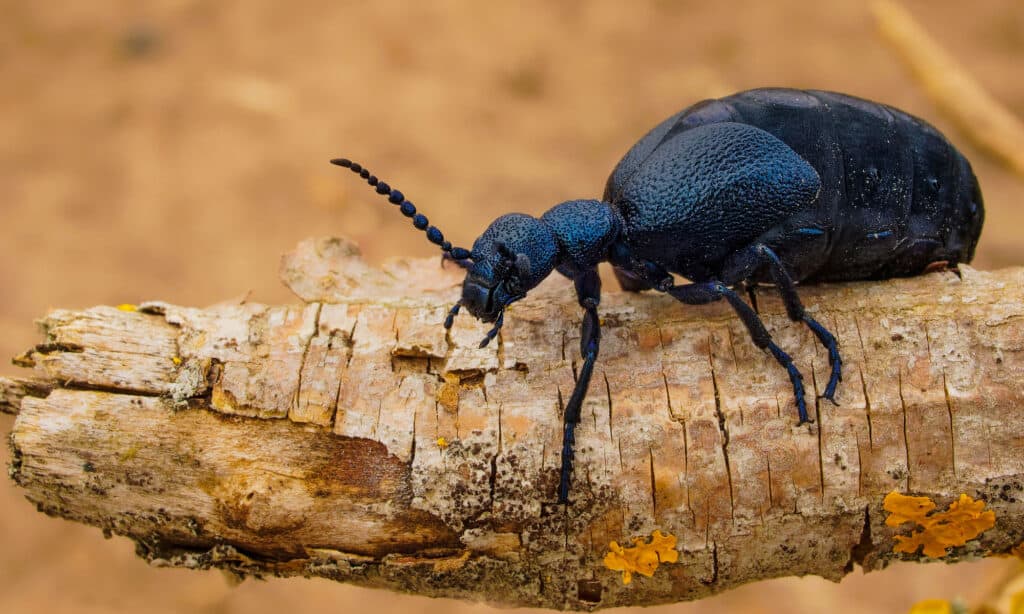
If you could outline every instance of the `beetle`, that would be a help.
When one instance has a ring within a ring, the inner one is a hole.
[[[781,296],[789,319],[806,325],[829,354],[830,377],[821,396],[833,402],[843,365],[835,336],[806,312],[795,287],[797,283],[881,279],[914,275],[971,261],[985,216],[980,188],[969,162],[938,130],[923,120],[887,105],[828,91],[764,88],[699,102],[662,121],[629,150],[608,177],[602,200],[571,200],[554,206],[538,218],[518,212],[500,216],[476,239],[471,250],[453,246],[405,196],[347,158],[331,162],[354,171],[401,210],[449,258],[467,270],[460,298],[443,322],[448,329],[463,306],[480,321],[494,324],[481,343],[482,348],[500,332],[506,310],[555,270],[573,281],[582,316],[580,351],[583,361],[564,414],[558,503],[568,504],[575,429],[598,355],[600,340],[598,263],[609,261],[622,289],[632,292],[655,289],[691,306],[726,300],[738,315],[757,347],[769,352],[786,371],[792,386],[800,425],[809,422],[802,377],[789,355],[775,343],[754,308],[742,299],[736,289],[770,281]],[[673,274],[689,280],[676,284]]]

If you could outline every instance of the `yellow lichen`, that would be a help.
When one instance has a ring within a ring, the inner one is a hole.
[[[461,378],[456,374],[444,373],[444,383],[439,387],[436,395],[436,399],[440,405],[450,412],[456,411],[459,401]]]
[[[915,554],[920,546],[926,556],[937,558],[947,555],[947,548],[963,545],[995,525],[995,513],[986,509],[984,501],[976,501],[966,494],[961,494],[959,500],[950,504],[948,510],[928,515],[937,507],[930,498],[906,496],[894,491],[885,497],[882,507],[891,514],[885,520],[886,526],[897,527],[906,522],[913,522],[922,527],[908,536],[896,535],[893,552]]]
[[[677,541],[675,536],[656,530],[651,534],[651,542],[642,542],[642,538],[632,538],[633,547],[622,547],[616,542],[611,542],[609,546],[610,550],[604,558],[604,565],[609,569],[622,572],[622,578],[623,584],[629,584],[632,580],[632,573],[638,573],[650,578],[661,563],[674,563],[678,561],[678,552],[675,548]]]
[[[117,306],[117,309],[122,311],[129,312],[134,312],[138,309],[137,305],[125,303]]]
[[[910,609],[908,614],[952,614],[953,610],[952,605],[947,600],[939,599],[927,599],[915,603]]]
[[[182,361],[181,357],[175,356],[171,358],[171,361],[177,366],[181,365]]]
[[[449,444],[447,440],[443,437],[439,437],[436,441],[437,446],[442,449],[443,449],[449,446]]]

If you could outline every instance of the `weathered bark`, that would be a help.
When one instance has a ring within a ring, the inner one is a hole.
[[[22,399],[27,396],[45,397],[53,388],[52,383],[42,380],[0,377],[0,413],[16,414],[20,408]]]
[[[985,500],[996,515],[995,527],[949,553],[952,560],[1007,552],[1024,538],[1024,384],[1024,269],[932,274],[915,279],[802,288],[806,305],[838,336],[845,361],[837,405],[813,403],[817,423],[798,427],[790,384],[782,369],[755,348],[728,306],[685,307],[663,296],[606,293],[601,356],[578,432],[572,506],[554,505],[561,438],[560,404],[572,390],[580,315],[568,283],[553,278],[512,309],[497,344],[476,348],[487,327],[464,315],[447,336],[440,324],[457,291],[461,273],[434,260],[396,263],[382,271],[363,265],[352,246],[337,240],[308,241],[284,260],[283,279],[305,302],[288,306],[233,304],[198,310],[148,302],[135,311],[101,307],[82,312],[54,311],[41,322],[47,340],[15,361],[33,369],[40,384],[31,388],[0,380],[4,393],[22,400],[12,436],[12,476],[40,510],[133,538],[142,557],[162,565],[226,568],[241,574],[309,575],[424,594],[576,609],[694,599],[752,580],[810,573],[837,580],[859,563],[870,570],[907,556],[893,554],[893,536],[910,530],[885,526],[882,499],[890,490],[932,496],[941,508],[963,492]],[[610,541],[624,542],[657,530],[678,536],[679,560],[627,585],[602,563]],[[759,293],[759,309],[780,345],[792,353],[813,396],[827,370],[827,358],[807,328],[788,322],[769,288]]]

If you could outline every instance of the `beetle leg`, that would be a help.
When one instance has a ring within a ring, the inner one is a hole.
[[[514,297],[501,306],[501,310],[498,315],[493,326],[488,332],[479,345],[480,350],[485,347],[497,336],[503,325],[505,310],[511,304],[525,297],[525,293]],[[458,311],[459,303],[449,312],[449,318],[453,318]],[[448,329],[448,318],[446,318],[445,324]]]
[[[831,369],[830,378],[822,396],[835,404],[834,395],[838,382],[842,379],[841,374],[842,362],[838,349],[838,344],[834,336],[813,318],[806,313],[796,290],[795,285],[778,256],[771,248],[763,244],[757,244],[751,249],[761,261],[766,264],[773,281],[778,289],[790,319],[797,322],[803,321],[827,350]]]
[[[455,317],[459,314],[461,307],[461,303],[455,303],[455,305],[451,308],[446,317],[443,325],[446,330],[450,329],[453,325]]]
[[[577,378],[573,391],[565,408],[563,420],[563,442],[561,458],[561,471],[558,492],[558,503],[567,504],[572,471],[575,439],[575,427],[580,422],[581,407],[587,391],[599,350],[600,338],[600,322],[597,311],[600,298],[601,282],[595,267],[585,271],[574,278],[574,282],[579,304],[585,310],[582,322],[580,351],[584,361]]]
[[[748,330],[756,346],[769,351],[780,365],[786,369],[791,381],[797,406],[800,424],[811,422],[807,412],[802,377],[789,355],[775,344],[757,313],[733,290],[718,280],[709,282],[675,285],[665,291],[682,303],[696,305],[711,303],[724,298],[729,302]]]
[[[480,342],[479,347],[481,349],[487,346],[499,332],[503,325],[504,315],[504,308],[499,314],[492,328],[486,334],[483,340]]]
[[[756,290],[758,286],[757,281],[747,280],[738,282],[734,289],[738,290],[741,288],[746,292],[748,300],[755,312],[759,313]]]

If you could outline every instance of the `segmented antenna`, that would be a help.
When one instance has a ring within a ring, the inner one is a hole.
[[[398,206],[400,211],[403,215],[412,219],[414,227],[426,233],[428,240],[438,246],[454,260],[466,260],[471,258],[471,251],[458,247],[453,247],[450,242],[445,239],[442,233],[437,227],[430,225],[427,217],[417,211],[413,203],[409,202],[399,190],[393,189],[386,183],[380,180],[361,165],[344,158],[338,158],[330,160],[332,164],[346,168],[357,174],[367,182],[370,186],[375,187],[377,193],[386,196],[389,202]]]

